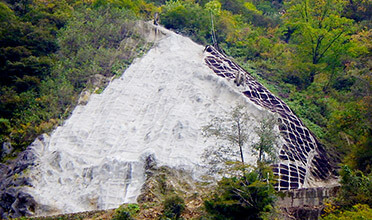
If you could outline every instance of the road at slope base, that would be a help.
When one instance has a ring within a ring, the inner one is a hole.
[[[210,140],[206,142],[201,133],[201,127],[207,124],[211,118],[223,114],[238,102],[246,104],[257,119],[261,117],[263,109],[251,103],[233,87],[233,83],[217,77],[204,63],[203,47],[194,43],[189,39],[163,29],[167,36],[159,41],[143,58],[139,59],[127,69],[123,76],[115,80],[100,94],[92,95],[87,105],[77,107],[70,118],[53,132],[50,137],[46,136],[43,142],[35,141],[33,148],[36,155],[38,165],[29,172],[35,186],[27,190],[40,205],[36,215],[75,212],[90,210],[114,208],[125,202],[135,202],[145,178],[144,171],[144,161],[148,155],[154,155],[159,165],[165,165],[189,170],[197,176],[203,172],[201,156],[205,148],[214,144]]]

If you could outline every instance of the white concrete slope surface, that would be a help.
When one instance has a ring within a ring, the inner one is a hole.
[[[207,124],[212,117],[222,115],[238,103],[246,105],[252,115],[258,121],[267,110],[255,104],[242,94],[233,82],[217,76],[204,62],[204,47],[193,42],[189,39],[159,27],[160,31],[165,33],[165,37],[155,43],[154,47],[145,55],[133,63],[120,78],[114,79],[101,94],[93,94],[86,105],[78,105],[69,119],[49,136],[45,135],[44,141],[36,140],[32,146],[37,157],[37,165],[29,171],[33,186],[27,190],[39,204],[36,215],[75,212],[98,209],[114,208],[125,202],[135,202],[145,180],[144,169],[144,161],[148,155],[153,155],[159,165],[166,165],[191,171],[196,177],[202,174],[204,165],[201,156],[206,148],[214,144],[214,140],[207,140],[202,136],[201,127]],[[256,159],[247,152],[247,160],[252,162]]]

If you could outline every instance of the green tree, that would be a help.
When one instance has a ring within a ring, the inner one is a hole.
[[[125,1],[118,1],[114,4],[110,4],[93,7],[90,3],[84,3],[77,1],[63,1],[55,0],[47,1],[36,0],[32,1],[16,1],[0,2],[0,86],[0,118],[9,121],[9,129],[1,131],[1,142],[10,141],[13,147],[17,150],[24,148],[34,140],[37,135],[49,131],[62,119],[68,116],[76,102],[79,93],[86,87],[93,87],[90,83],[94,75],[103,78],[122,73],[126,66],[131,63],[132,59],[146,50],[149,46],[134,28],[137,17],[133,11],[126,9]],[[135,5],[137,6],[142,3],[138,1]]]
[[[49,78],[54,60],[51,54],[57,51],[56,31],[64,25],[69,16],[69,12],[72,10],[65,1],[61,1],[51,0],[47,4],[43,1],[25,1],[4,1],[0,2],[0,81],[0,118],[7,119],[10,123],[10,129],[7,130],[9,134],[2,133],[2,141],[6,140],[12,142],[13,147],[18,150],[28,145],[36,136],[35,132],[40,124],[44,120],[48,121],[45,116],[45,111],[39,108],[38,98],[40,97],[40,88],[44,79]]]
[[[371,21],[372,15],[372,1],[366,0],[348,0],[345,8],[344,13],[346,17],[353,19],[358,22],[366,20],[367,22],[370,21]]]
[[[338,205],[348,208],[359,203],[364,204],[372,205],[372,180],[371,176],[366,176],[360,171],[355,171],[351,170],[348,166],[343,166],[340,173],[341,177],[341,188],[337,200]]]
[[[239,155],[240,161],[244,166],[245,161],[244,158],[244,149],[247,148],[249,143],[253,137],[253,130],[258,137],[257,141],[251,145],[253,153],[258,154],[257,164],[265,164],[272,163],[276,158],[275,148],[278,137],[274,129],[276,118],[270,115],[265,115],[261,121],[259,121],[258,125],[252,129],[253,125],[252,117],[247,113],[247,109],[243,105],[238,105],[221,117],[214,117],[209,124],[203,127],[203,135],[206,137],[214,137],[228,144],[226,147],[223,142],[219,147],[212,149],[212,152],[207,150],[207,155],[211,155],[220,158],[219,162],[225,162],[231,160],[231,156]],[[239,149],[237,151],[233,149]]]
[[[140,207],[136,204],[124,204],[120,206],[120,207],[116,209],[114,214],[112,218],[112,220],[132,220],[136,219],[132,216],[135,216],[140,211]]]
[[[205,9],[215,16],[216,16],[220,15],[221,11],[221,4],[220,2],[216,0],[211,0],[213,1],[209,1],[206,5],[205,3]]]
[[[267,177],[266,181],[261,179],[258,171],[246,172],[244,176],[237,177],[225,178],[218,182],[218,186],[211,198],[204,201],[206,211],[211,215],[212,219],[221,220],[227,219],[230,220],[237,220],[260,219],[263,214],[271,211],[273,207],[276,198],[275,195],[275,191],[272,183],[273,174]]]
[[[222,152],[223,155],[225,152],[227,157],[235,154],[235,150],[231,150],[230,146],[239,148],[239,154],[241,163],[244,165],[244,154],[243,150],[246,146],[251,132],[250,128],[251,124],[251,118],[244,107],[245,106],[239,105],[230,110],[232,111],[227,113],[222,117],[217,117],[213,118],[209,124],[203,127],[203,132],[204,136],[209,137],[213,136],[220,140],[225,141],[231,145],[227,147],[225,145],[217,150]],[[226,162],[227,158],[221,155]]]
[[[235,14],[240,14],[242,13],[244,9],[244,5],[245,1],[243,0],[220,0],[222,7],[222,9],[230,11]]]
[[[268,117],[264,117],[255,130],[259,138],[257,142],[253,144],[253,151],[258,154],[257,164],[258,162],[258,164],[265,163],[265,164],[274,162],[276,158],[276,153],[275,149],[277,141],[278,136],[276,134],[274,130],[274,126],[276,125],[276,121],[274,116],[266,116]]]
[[[359,170],[352,170],[349,166],[345,165],[341,168],[340,174],[341,178],[340,182],[341,186],[336,198],[328,204],[324,210],[325,212],[322,219],[326,220],[341,219],[371,219],[372,215],[372,210],[369,208],[372,204],[372,175],[366,176]]]
[[[185,204],[184,199],[179,196],[175,194],[169,196],[167,196],[164,201],[163,204],[164,208],[163,213],[163,217],[160,219],[166,219],[175,220],[182,219],[181,216],[181,215],[185,208]]]
[[[289,2],[289,8],[286,14],[286,24],[290,29],[294,30],[291,39],[296,45],[296,52],[299,56],[300,62],[302,61],[303,65],[309,66],[309,82],[313,82],[315,73],[318,73],[318,68],[329,68],[331,72],[340,65],[341,56],[347,52],[349,44],[350,35],[353,31],[353,20],[341,16],[344,8],[345,2],[344,0],[300,0]]]
[[[338,210],[336,212],[326,216],[320,219],[327,220],[347,220],[354,219],[363,220],[372,219],[372,210],[368,205],[362,204],[358,204],[354,206],[353,206],[351,210],[342,211]]]
[[[187,1],[175,0],[177,1],[167,1],[165,5],[162,6],[161,23],[167,28],[175,30],[184,34],[190,37],[194,40],[200,43],[206,43],[208,38],[210,34],[209,29],[210,25],[209,15],[208,11],[199,5],[199,4]]]
[[[366,173],[371,173],[372,169],[372,86],[372,72],[370,71],[372,67],[372,42],[372,29],[367,30],[362,30],[353,36],[353,43],[359,47],[353,47],[354,50],[359,49],[353,52],[358,54],[350,63],[345,70],[347,76],[355,81],[350,88],[350,95],[344,98],[350,103],[344,104],[337,109],[338,111],[343,110],[345,111],[341,120],[344,129],[337,132],[341,133],[342,131],[351,143],[351,153],[347,156],[346,161],[353,169],[358,169]],[[337,128],[341,124],[332,118],[332,128]],[[335,136],[333,131],[329,136]],[[345,124],[346,121],[349,124]]]

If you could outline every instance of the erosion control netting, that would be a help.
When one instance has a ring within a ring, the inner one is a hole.
[[[212,46],[207,46],[205,50],[206,55],[205,60],[206,64],[219,76],[234,81],[237,85],[243,87],[242,93],[253,102],[258,105],[278,115],[278,119],[280,134],[285,142],[280,148],[278,157],[279,161],[273,168],[274,174],[278,176],[279,180],[276,186],[278,190],[284,190],[300,188],[308,186],[311,180],[323,180],[330,176],[332,168],[329,162],[328,157],[323,147],[309,130],[287,105],[280,99],[274,95],[262,85],[255,80],[251,75],[230,59],[223,55]]]

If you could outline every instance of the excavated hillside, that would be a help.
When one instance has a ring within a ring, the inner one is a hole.
[[[278,153],[279,161],[274,167],[274,172],[280,178],[277,190],[282,190],[320,186],[331,174],[332,168],[328,161],[326,152],[311,133],[282,100],[276,97],[259,83],[248,73],[231,60],[220,53],[212,46],[204,47],[193,42],[189,39],[161,27],[154,27],[154,46],[145,56],[135,61],[120,78],[113,80],[101,94],[93,94],[85,105],[77,106],[70,118],[52,133],[38,138],[27,150],[35,164],[23,175],[30,179],[29,185],[21,190],[36,201],[28,209],[28,214],[45,215],[115,208],[124,203],[136,202],[146,180],[146,161],[152,157],[159,166],[166,166],[191,173],[193,178],[197,180],[207,173],[208,167],[203,160],[202,156],[205,150],[216,145],[215,140],[204,138],[200,130],[214,117],[222,115],[236,105],[244,105],[254,120],[252,124],[252,139],[258,138],[253,129],[268,113],[278,118],[278,126],[274,129],[280,136]],[[245,152],[248,163],[255,164],[256,158],[247,147]]]

